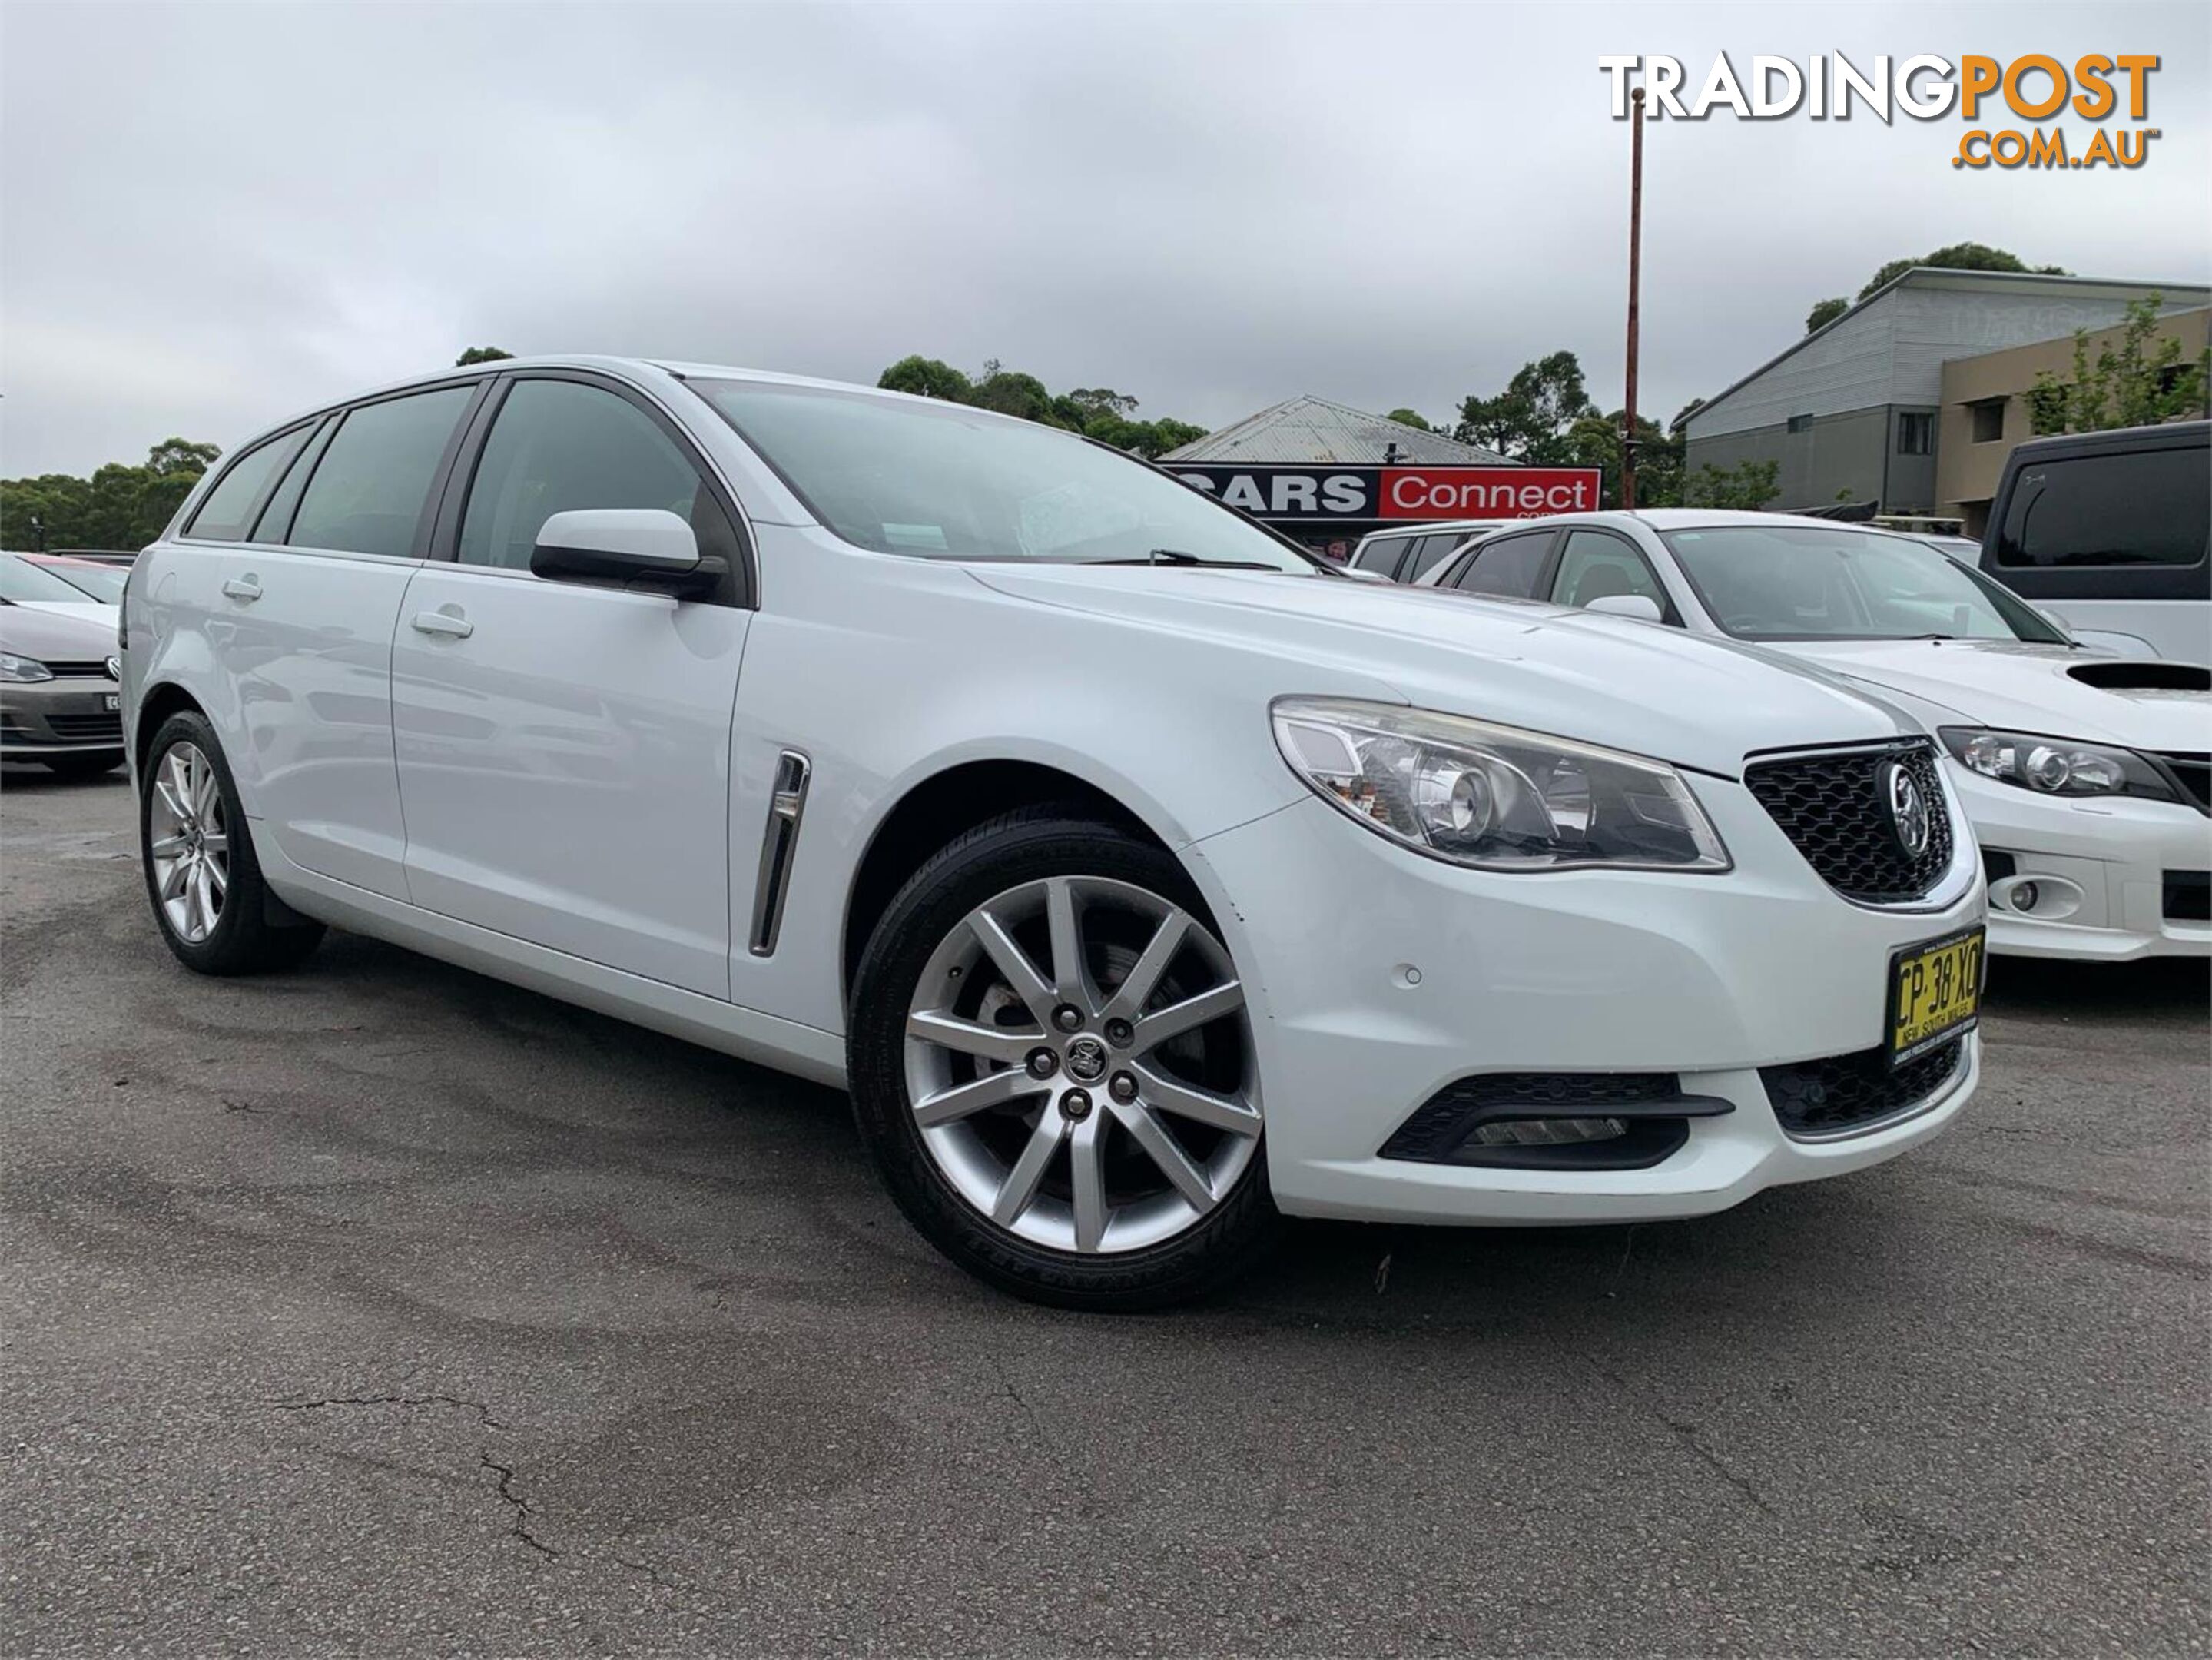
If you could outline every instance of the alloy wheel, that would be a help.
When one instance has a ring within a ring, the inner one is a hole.
[[[1225,949],[1198,917],[1144,887],[1101,878],[1062,876],[1018,885],[975,908],[940,941],[921,973],[908,1010],[903,1055],[908,1094],[924,1146],[939,1171],[974,1209],[1035,1244],[1086,1254],[1121,1253],[1164,1243],[1197,1225],[1231,1191],[1258,1147],[1262,1117],[1244,996]]]
[[[220,787],[210,760],[196,745],[186,741],[175,744],[163,756],[154,775],[149,808],[149,843],[158,898],[167,923],[179,939],[192,945],[205,941],[219,922],[228,885],[230,865],[228,830]]]

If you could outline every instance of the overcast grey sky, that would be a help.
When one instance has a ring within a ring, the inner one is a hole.
[[[1786,345],[1816,298],[1851,292],[1885,259],[1970,238],[2088,274],[2203,282],[2212,274],[2211,6],[1183,6],[9,5],[0,11],[1,470],[11,477],[134,459],[171,432],[225,445],[303,405],[447,363],[464,345],[675,356],[866,380],[911,350],[970,368],[994,356],[1058,387],[1109,384],[1159,413],[1217,426],[1297,392],[1442,417],[1546,351],[1576,350],[1608,408],[1620,398],[1628,136],[1610,119],[1601,52],[1668,52],[1700,76],[1714,53],[1993,54],[2154,52],[2153,159],[2131,173],[1954,169],[1960,120],[1656,124],[1648,136],[1643,405],[1662,419]]]

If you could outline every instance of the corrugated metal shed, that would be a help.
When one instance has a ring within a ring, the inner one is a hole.
[[[1380,465],[1394,443],[1398,461],[1408,465],[1514,465],[1498,453],[1310,395],[1300,394],[1162,456],[1163,462],[1176,462]]]

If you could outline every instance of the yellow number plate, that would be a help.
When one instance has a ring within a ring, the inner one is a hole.
[[[1889,1049],[1893,1064],[1902,1063],[1970,1029],[1978,1020],[1984,956],[1984,932],[1979,929],[1907,949],[1893,956],[1889,993],[1890,1029]]]

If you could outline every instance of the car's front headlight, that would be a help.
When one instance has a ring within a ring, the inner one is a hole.
[[[46,664],[36,660],[5,652],[0,652],[0,682],[18,683],[46,681],[54,678]]]
[[[1271,708],[1276,739],[1289,765],[1322,798],[1370,829],[1425,854],[1488,870],[1524,872],[1600,866],[1718,872],[1730,867],[1727,850],[1681,777],[1665,763],[1451,714],[1349,700],[1287,697]]]
[[[1943,727],[1939,734],[1951,754],[1965,767],[1978,775],[2041,794],[2075,797],[2122,794],[2168,801],[2179,799],[2171,783],[2155,766],[2128,750],[2052,738],[1971,727]]]

